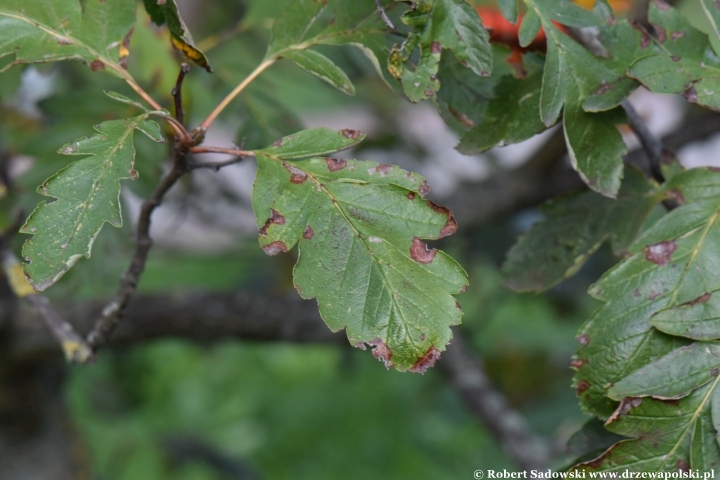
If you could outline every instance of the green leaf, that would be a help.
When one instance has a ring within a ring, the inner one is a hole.
[[[511,23],[515,24],[518,20],[518,13],[517,0],[498,0],[498,6],[503,16]]]
[[[393,166],[368,162],[317,157],[323,155],[339,140],[347,147],[361,138],[358,133],[323,131],[301,132],[265,150],[256,152],[259,167],[253,192],[253,202],[263,250],[271,255],[290,250],[295,244],[299,244],[299,259],[294,271],[295,285],[303,298],[317,298],[321,315],[333,332],[345,328],[350,342],[358,348],[374,347],[373,355],[399,370],[423,372],[434,363],[451,338],[449,326],[459,323],[462,313],[453,295],[462,292],[467,284],[466,274],[458,264],[443,252],[428,248],[420,239],[437,239],[453,233],[457,227],[450,211],[421,198],[428,189],[422,177]],[[289,160],[313,155],[305,160]]]
[[[270,59],[275,57],[284,50],[300,45],[304,37],[326,7],[328,2],[317,0],[293,0],[283,11],[283,13],[275,20],[272,30],[272,35],[265,58]]]
[[[305,70],[317,76],[326,82],[347,94],[354,95],[355,89],[352,83],[345,73],[329,59],[323,55],[312,50],[291,50],[282,51],[282,56],[292,61]]]
[[[299,132],[285,137],[274,143],[271,147],[261,150],[264,154],[286,160],[291,159],[299,159],[329,154],[350,148],[358,144],[365,138],[365,134],[349,129],[339,131],[327,128],[317,128]]]
[[[128,41],[131,30],[135,22],[135,3],[122,0],[86,0],[82,4],[77,0],[4,0],[0,6],[0,57],[8,56],[14,60],[10,62],[3,62],[6,68],[19,63],[36,63],[72,59],[84,61],[94,70],[101,70],[110,67],[116,75],[120,68],[121,58],[120,49]]]
[[[459,61],[479,76],[489,76],[492,70],[492,52],[489,42],[489,35],[483,27],[477,12],[463,0],[434,0],[434,2],[424,2],[415,9],[405,13],[401,19],[404,23],[413,27],[413,31],[401,46],[395,45],[388,61],[390,71],[394,77],[402,81],[403,88],[411,101],[415,102],[427,99],[436,94],[441,85],[436,78],[443,48],[451,50]],[[417,65],[412,66],[412,56],[416,47],[421,51]]]
[[[541,27],[541,19],[534,9],[529,9],[524,17],[523,17],[521,25],[518,32],[518,39],[521,47],[526,47],[530,45],[537,35]]]
[[[196,64],[210,72],[212,71],[205,54],[196,47],[193,39],[180,14],[175,0],[143,0],[146,10],[155,24],[159,26],[166,24],[171,34],[171,40],[174,47]]]
[[[34,236],[25,242],[23,249],[24,269],[28,279],[36,290],[42,291],[53,284],[82,257],[90,257],[93,242],[105,222],[109,222],[116,227],[123,225],[119,201],[121,179],[137,179],[138,174],[134,169],[134,150],[132,137],[135,129],[139,130],[155,141],[164,142],[158,123],[147,120],[148,115],[144,114],[133,118],[103,122],[95,127],[97,134],[89,138],[83,138],[60,149],[59,153],[67,155],[82,155],[88,157],[70,164],[48,179],[38,189],[38,193],[58,199],[50,203],[41,202],[32,213],[20,231]]]
[[[618,191],[623,171],[622,158],[627,149],[616,125],[624,122],[624,114],[618,107],[599,114],[589,114],[582,107],[587,98],[606,89],[613,92],[611,98],[598,100],[593,107],[598,110],[607,110],[614,106],[631,91],[626,80],[624,66],[633,58],[640,43],[640,37],[629,30],[630,26],[613,19],[604,18],[566,1],[544,0],[526,0],[529,9],[537,14],[548,37],[547,55],[540,100],[540,116],[546,126],[556,123],[564,107],[563,124],[570,157],[573,166],[590,188],[608,197],[614,197]],[[553,22],[579,27],[595,24],[606,39],[627,42],[623,47],[623,53],[616,58],[604,59],[596,57],[557,28]]]
[[[716,427],[720,425],[718,384],[720,377],[716,376],[709,384],[696,390],[691,394],[680,400],[665,401],[645,398],[626,397],[606,424],[609,431],[634,438],[619,442],[596,459],[577,466],[579,470],[592,471],[597,470],[621,472],[673,472],[684,471],[717,472],[720,464],[720,447],[716,438]]]
[[[678,11],[666,5],[660,7],[656,2],[650,5],[649,16],[650,22],[657,26],[656,48],[654,53],[637,61],[629,70],[628,74],[653,92],[669,94],[683,94],[688,101],[715,110],[720,110],[720,97],[715,93],[720,85],[720,61],[714,53],[707,36],[693,27]]]
[[[636,371],[626,377],[609,389],[608,396],[616,400],[621,400],[626,397],[650,397],[668,400],[683,398],[688,395],[694,390],[713,380],[720,372],[720,345],[704,342],[697,342],[690,345],[676,349],[663,357]]]
[[[540,291],[548,289],[576,273],[593,253],[606,241],[610,241],[617,256],[625,253],[652,210],[662,198],[655,190],[638,172],[630,170],[616,201],[590,191],[553,201],[542,207],[546,220],[535,224],[510,250],[502,270],[506,285],[516,291]]]
[[[720,231],[717,227],[717,220],[720,215],[720,201],[708,185],[717,185],[720,180],[720,173],[702,169],[703,176],[691,171],[679,174],[674,178],[673,197],[690,202],[670,212],[644,233],[630,248],[630,256],[607,273],[591,288],[590,293],[606,303],[595,313],[581,330],[579,338],[584,345],[576,354],[573,363],[578,370],[574,381],[585,409],[601,416],[607,416],[613,404],[606,396],[607,390],[628,375],[689,341],[676,335],[675,328],[656,320],[655,314],[663,310],[705,300],[706,293],[720,289],[720,257],[716,254],[720,248]],[[712,195],[703,199],[705,193]]]
[[[700,4],[701,3],[703,10],[711,25],[714,33],[717,38],[720,39],[720,4],[719,4],[713,0],[701,0]]]
[[[510,75],[503,76],[494,88],[493,99],[487,103],[485,111],[481,121],[475,120],[472,128],[461,136],[460,143],[456,148],[462,153],[469,155],[480,153],[496,146],[502,146],[523,141],[546,129],[539,116],[539,102],[542,78],[542,72],[538,57],[532,54],[524,55],[524,62],[527,72],[526,78],[520,79]],[[474,108],[476,104],[471,103],[466,106],[458,106],[456,111]]]

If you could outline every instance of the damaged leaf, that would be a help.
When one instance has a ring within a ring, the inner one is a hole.
[[[630,68],[628,74],[640,82],[651,91],[659,93],[684,95],[688,101],[715,110],[720,110],[720,94],[720,61],[715,54],[706,35],[693,27],[679,12],[663,2],[654,2],[650,5],[649,20],[654,27],[655,43],[653,54],[639,60]],[[710,2],[712,9],[717,10],[717,6]]]
[[[712,193],[712,189],[698,188],[697,184],[718,184],[720,173],[704,169],[705,175],[700,176],[691,171],[679,174],[674,178],[675,196],[684,198],[686,203],[667,214],[644,233],[630,248],[630,256],[604,275],[589,291],[593,296],[606,302],[583,326],[578,338],[582,345],[574,357],[578,369],[574,382],[584,409],[603,417],[610,416],[615,405],[608,396],[608,390],[628,375],[689,342],[677,327],[663,321],[663,310],[682,306],[703,304],[707,293],[720,289],[720,229],[717,224],[720,213],[720,200],[715,196],[703,197],[707,192]]]
[[[155,24],[159,26],[167,24],[169,30],[171,35],[171,41],[173,46],[195,64],[203,68],[209,72],[213,71],[204,53],[197,48],[191,34],[181,16],[175,0],[143,0],[147,12]]]
[[[477,75],[485,77],[492,73],[492,50],[489,43],[489,34],[484,28],[476,11],[463,0],[423,0],[401,17],[403,23],[412,27],[413,31],[402,45],[395,45],[388,60],[388,67],[392,75],[401,81],[403,89],[410,100],[416,102],[427,99],[435,95],[441,86],[437,78],[443,48],[451,50],[459,62]],[[420,52],[417,60],[412,56],[416,49]]]
[[[65,155],[81,155],[87,157],[70,164],[45,181],[38,189],[39,194],[57,199],[51,203],[41,202],[29,217],[19,232],[34,235],[24,243],[22,254],[26,262],[23,267],[30,282],[37,291],[44,290],[53,284],[82,257],[90,257],[92,245],[104,223],[108,222],[117,228],[123,225],[119,200],[121,179],[137,179],[138,174],[134,169],[134,158],[133,133],[137,129],[158,143],[164,141],[158,124],[147,119],[148,113],[130,119],[106,121],[95,127],[97,134],[89,138],[82,138],[61,148],[58,152]]]
[[[629,170],[616,201],[589,191],[550,202],[542,208],[547,220],[539,222],[523,235],[509,252],[502,270],[506,285],[517,291],[540,291],[548,289],[577,272],[592,254],[606,241],[610,241],[614,252],[621,256],[634,240],[645,220],[662,197],[637,171]]]
[[[87,0],[83,2],[76,0],[4,0],[0,6],[0,57],[7,56],[12,59],[9,63],[4,59],[3,64],[5,68],[22,63],[37,63],[72,59],[84,61],[94,70],[107,70],[116,72],[120,69],[121,49],[135,22],[135,3],[122,0]]]
[[[570,38],[557,24],[575,27],[595,27],[601,30],[614,30],[613,22],[567,1],[545,0],[525,0],[526,5],[539,16],[547,37],[547,54],[540,96],[540,116],[546,127],[555,124],[563,111],[563,125],[570,158],[573,166],[590,188],[606,196],[614,198],[618,191],[623,171],[622,158],[627,150],[617,125],[625,122],[624,113],[618,108],[595,114],[584,111],[583,104],[588,97],[597,92],[599,87],[618,81],[624,76],[624,71],[614,71],[616,61],[607,63]]]
[[[372,348],[375,357],[401,371],[423,372],[434,363],[451,338],[450,326],[459,323],[462,313],[453,295],[462,292],[467,284],[466,274],[457,263],[443,252],[426,245],[424,241],[446,237],[458,229],[451,212],[423,198],[429,188],[422,177],[391,165],[326,157],[330,149],[346,148],[362,140],[360,132],[317,129],[284,138],[271,147],[256,152],[259,167],[253,192],[253,201],[262,249],[270,255],[288,251],[299,244],[299,258],[294,270],[295,285],[303,298],[316,298],[322,317],[333,331],[346,330],[350,343],[359,348]]]

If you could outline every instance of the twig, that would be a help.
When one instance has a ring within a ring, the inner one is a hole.
[[[387,15],[381,3],[381,0],[375,0],[376,5],[379,13],[382,19],[388,27],[392,32],[396,32],[397,30]]]
[[[194,154],[207,153],[217,153],[234,155],[243,157],[250,156],[254,156],[254,152],[245,150],[211,146],[207,147],[201,147],[191,147],[190,152]]]
[[[225,97],[200,125],[195,131],[194,137],[202,136],[208,129],[217,117],[239,93],[240,93],[258,76],[276,61],[275,57],[265,60],[246,78]]]
[[[175,105],[175,117],[180,124],[184,124],[184,112],[182,98],[182,86],[185,76],[190,70],[190,66],[186,63],[182,62],[180,70],[176,83],[176,84],[173,88],[171,93],[174,99]]]
[[[640,142],[648,160],[651,175],[657,182],[662,183],[665,181],[661,168],[661,164],[663,157],[663,149],[662,142],[655,136],[650,131],[642,118],[628,100],[623,100],[622,106],[627,115],[630,127]]]
[[[234,158],[226,161],[220,162],[195,162],[189,163],[188,167],[190,170],[203,169],[210,169],[216,172],[222,168],[228,166],[238,163],[246,157],[238,156]]]
[[[550,461],[550,447],[545,441],[535,435],[520,414],[510,408],[504,396],[494,388],[484,369],[480,358],[473,354],[456,330],[451,344],[437,364],[447,377],[450,383],[461,396],[468,407],[498,439],[506,453],[514,460],[522,470],[543,469],[548,468]]]
[[[25,276],[20,263],[5,242],[6,234],[4,233],[0,238],[0,257],[2,261],[2,268],[13,293],[19,298],[25,299],[38,313],[55,338],[60,344],[69,362],[87,363],[93,361],[93,353],[91,348],[75,330],[53,307],[46,297],[35,292],[33,288],[28,282]]]
[[[101,316],[96,322],[92,330],[87,337],[87,341],[95,350],[104,344],[117,326],[128,303],[134,294],[141,275],[144,270],[148,255],[153,243],[150,235],[151,217],[153,212],[160,204],[164,196],[184,174],[188,172],[185,158],[188,147],[177,141],[174,150],[173,166],[151,195],[143,202],[137,224],[136,249],[129,267],[122,276],[119,288],[114,298],[104,309]]]

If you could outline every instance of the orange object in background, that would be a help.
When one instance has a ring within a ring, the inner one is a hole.
[[[487,7],[483,6],[476,8],[484,27],[490,32],[490,42],[507,45],[513,50],[507,60],[516,70],[520,77],[524,76],[522,66],[522,52],[531,51],[545,51],[547,39],[542,27],[533,41],[526,47],[520,47],[518,37],[518,33],[522,20],[522,15],[520,15],[516,24],[509,23],[496,7]],[[631,0],[609,0],[608,2],[615,12],[623,12],[630,8]],[[588,9],[594,8],[595,0],[572,0],[577,4]],[[562,25],[556,24],[559,29],[563,30]]]

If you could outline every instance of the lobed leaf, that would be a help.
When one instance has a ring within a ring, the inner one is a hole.
[[[427,99],[435,95],[440,88],[437,76],[442,50],[447,49],[451,50],[459,61],[481,77],[489,76],[492,70],[492,52],[489,42],[489,34],[483,27],[477,12],[463,0],[428,0],[418,3],[417,7],[401,16],[404,23],[413,27],[413,31],[401,46],[395,45],[388,61],[388,67],[392,75],[401,81],[404,90],[410,100],[415,102]],[[416,65],[412,66],[412,54],[417,47],[421,54]]]
[[[616,254],[623,255],[634,240],[645,220],[662,197],[638,172],[630,170],[616,201],[590,192],[585,192],[548,203],[542,209],[546,219],[536,224],[512,247],[502,268],[505,284],[516,291],[540,291],[548,289],[576,273],[593,253],[606,241],[610,241]]]
[[[422,198],[428,188],[422,177],[393,166],[368,162],[319,157],[340,140],[344,148],[360,141],[360,133],[351,131],[335,132],[326,128],[302,132],[280,141],[275,146],[256,152],[259,167],[253,192],[253,204],[260,233],[260,245],[268,255],[289,251],[295,244],[299,244],[299,258],[294,270],[295,285],[303,298],[317,298],[321,315],[333,332],[345,328],[350,342],[358,348],[374,347],[373,355],[399,370],[422,372],[433,365],[451,338],[449,326],[459,323],[462,313],[452,294],[463,292],[467,283],[466,274],[458,264],[443,252],[427,247],[421,239],[437,239],[454,233],[457,226],[450,211]]]
[[[690,102],[715,110],[720,110],[720,101],[715,93],[720,85],[720,61],[713,51],[707,35],[694,28],[679,12],[663,2],[655,2],[650,5],[649,20],[654,26],[656,32],[654,53],[639,60],[632,65],[627,73],[653,92],[669,94],[682,94]],[[718,8],[714,5],[709,13],[715,13]],[[709,8],[703,3],[704,8]]]
[[[0,57],[8,57],[3,63],[4,68],[0,67],[0,71],[20,63],[37,63],[72,59],[84,61],[94,70],[102,70],[108,67],[117,72],[124,56],[123,47],[127,45],[132,28],[135,22],[135,3],[124,0],[85,0],[82,4],[77,0],[4,0],[0,6]]]
[[[89,138],[83,138],[65,146],[58,152],[65,155],[82,155],[88,157],[70,164],[48,179],[37,189],[40,194],[56,198],[52,203],[43,202],[38,205],[19,232],[34,235],[23,245],[24,269],[29,281],[38,292],[44,290],[53,284],[82,257],[90,257],[92,245],[104,223],[108,222],[117,227],[123,225],[119,200],[121,179],[137,179],[138,174],[134,169],[133,131],[137,129],[155,141],[160,142],[164,141],[158,124],[147,119],[148,113],[133,118],[103,122],[95,127],[97,134]]]
[[[145,8],[148,13],[155,24],[161,26],[167,24],[171,37],[172,45],[194,63],[210,72],[213,71],[204,53],[197,48],[191,34],[181,16],[175,0],[143,0]]]
[[[573,364],[577,371],[574,381],[584,409],[603,417],[609,416],[615,406],[607,391],[630,374],[689,342],[688,335],[678,336],[677,331],[662,322],[662,310],[708,301],[707,293],[720,289],[720,258],[716,255],[720,244],[720,230],[716,221],[720,214],[720,203],[709,185],[720,183],[720,174],[707,169],[680,173],[672,179],[672,189],[666,189],[673,197],[687,203],[669,213],[643,234],[630,248],[630,256],[607,273],[591,288],[590,293],[606,303],[581,328],[579,339],[582,345],[574,357]]]

